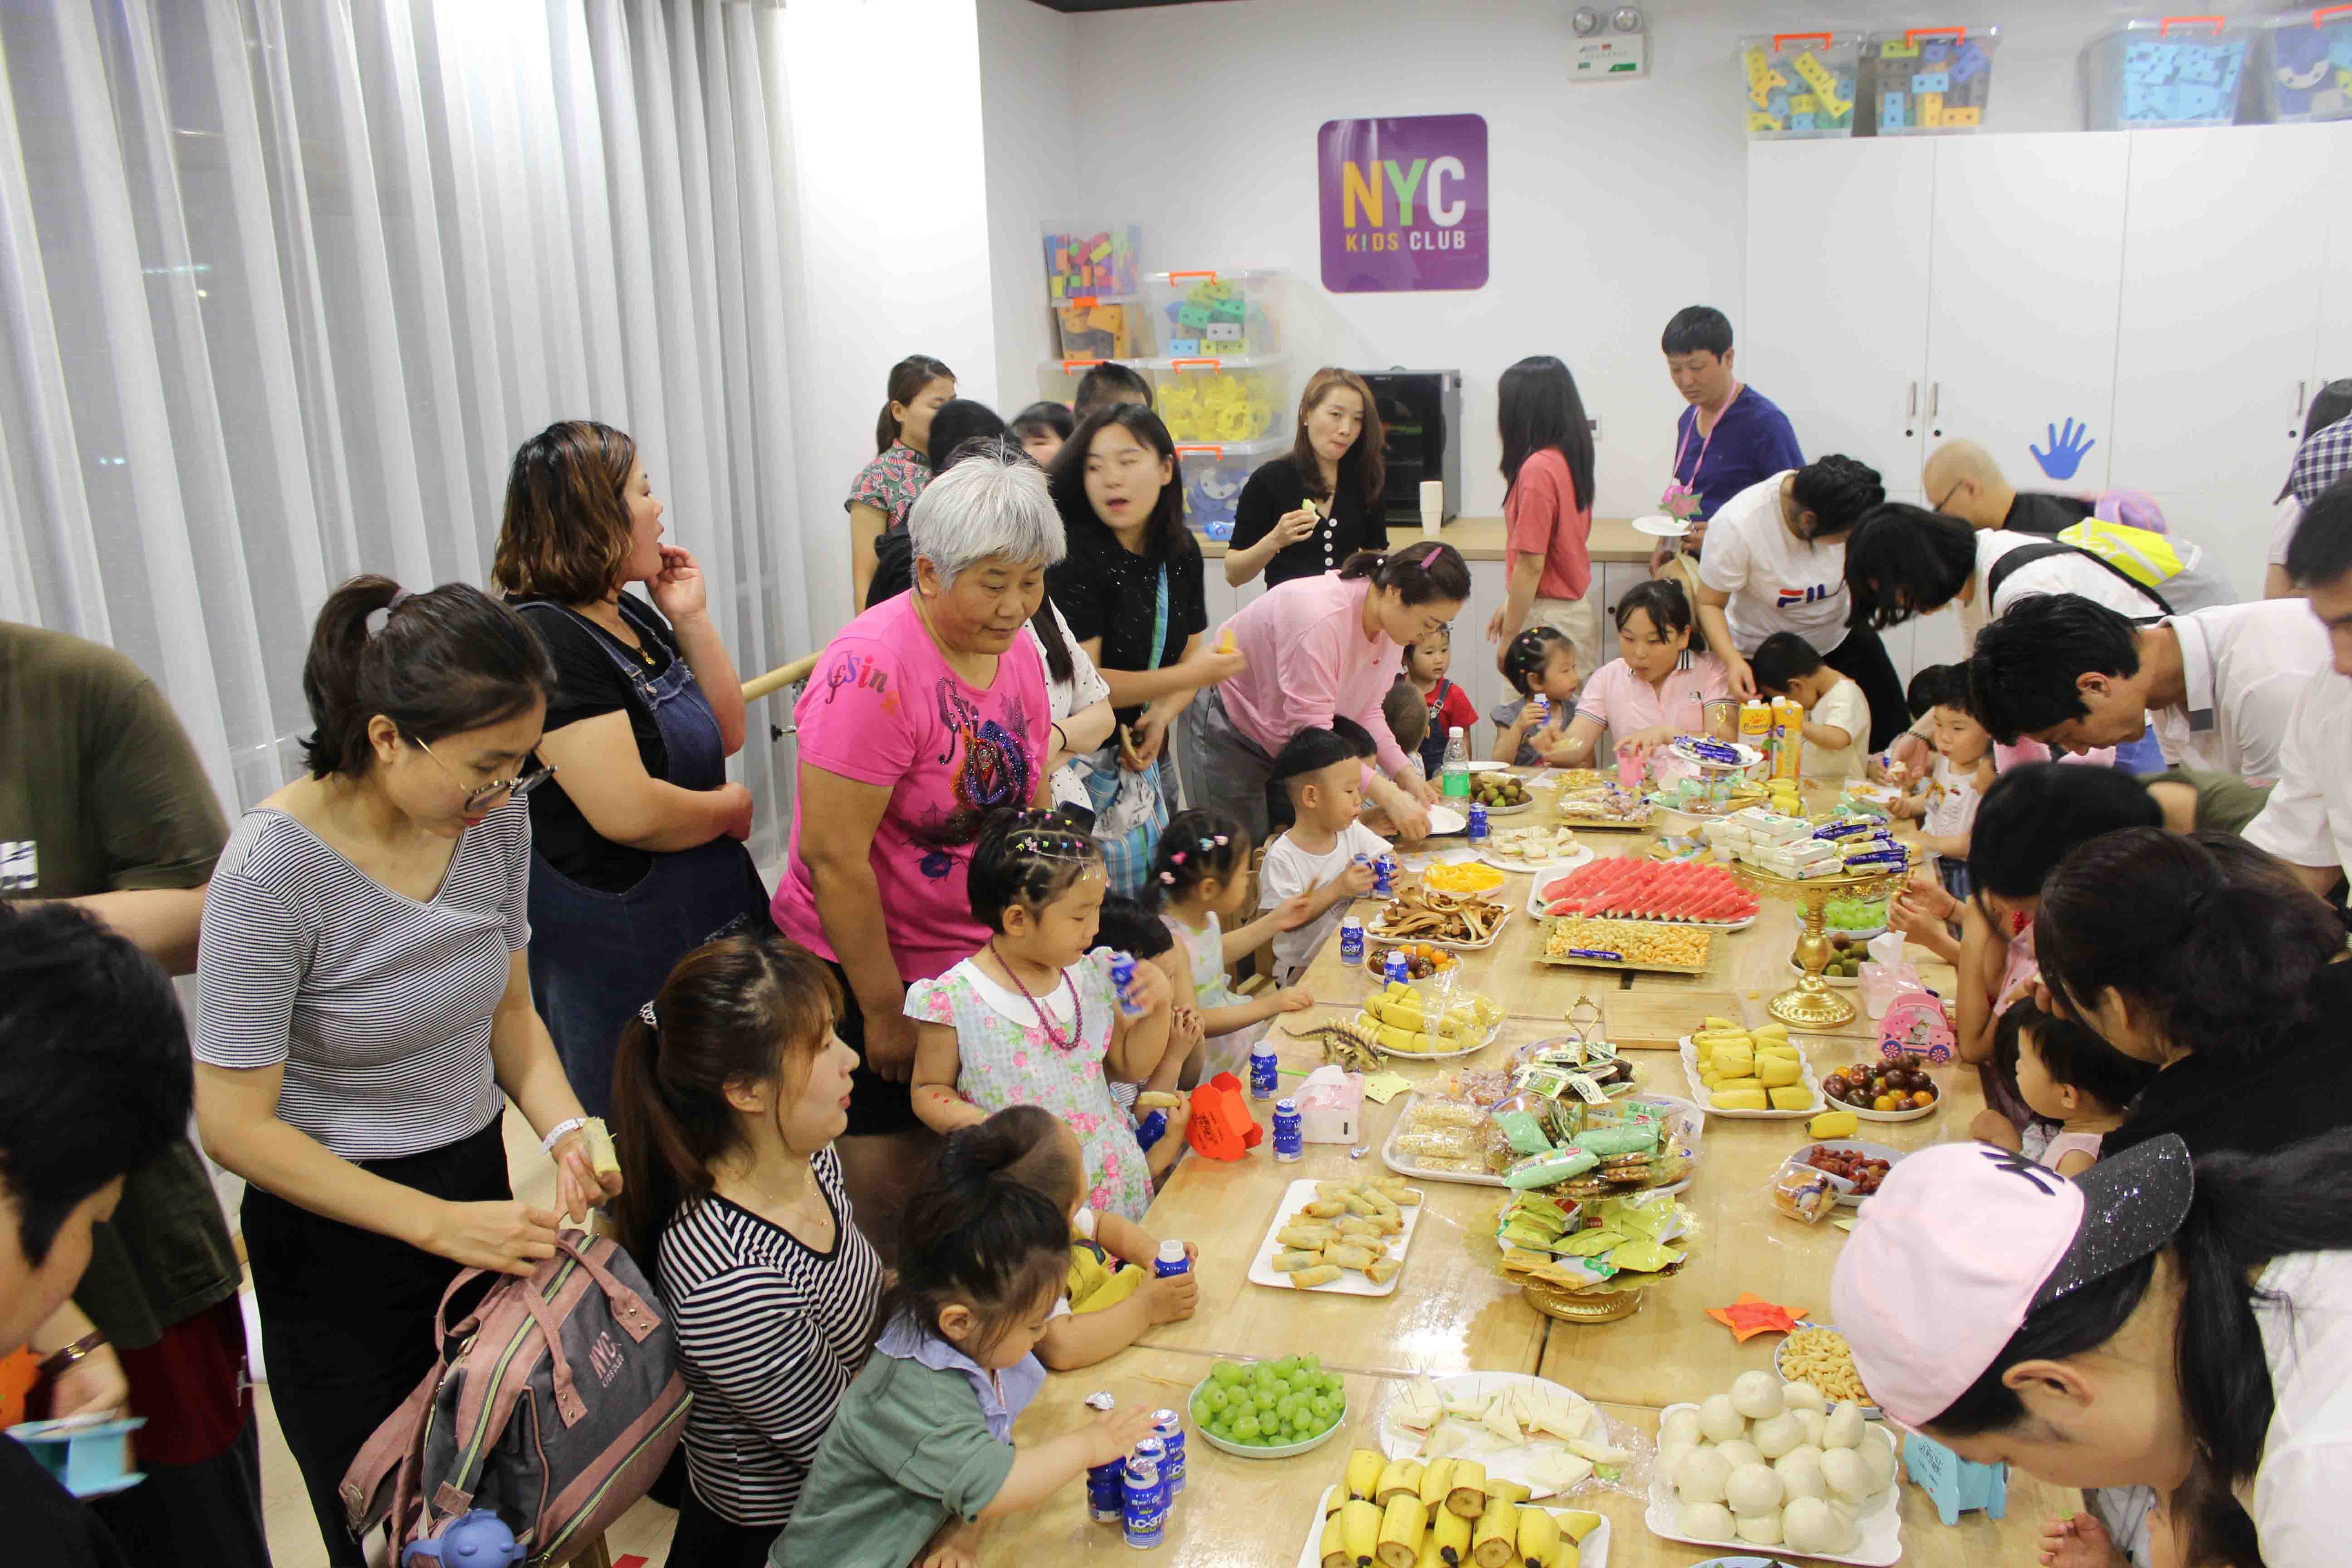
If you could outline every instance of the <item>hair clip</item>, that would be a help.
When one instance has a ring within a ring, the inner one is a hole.
[[[1225,847],[1230,843],[1229,836],[1223,834],[1213,835],[1214,844],[1219,847]]]
[[[1172,886],[1176,879],[1171,872],[1164,871],[1159,874],[1159,880],[1164,885]]]
[[[1186,857],[1186,852],[1181,851],[1176,851],[1170,857],[1171,865],[1181,866],[1184,863]]]
[[[638,1010],[638,1016],[649,1029],[659,1030],[654,1004],[650,1000],[643,1004]]]
[[[374,611],[370,612],[364,621],[369,637],[380,636],[387,626],[392,615],[407,600],[414,595],[404,589],[397,589],[386,605]]]

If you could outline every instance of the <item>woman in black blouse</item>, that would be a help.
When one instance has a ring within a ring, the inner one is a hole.
[[[742,748],[746,716],[738,676],[708,609],[706,584],[691,553],[661,542],[663,510],[628,435],[597,423],[561,422],[524,443],[513,460],[493,576],[549,650],[560,685],[550,698],[540,756],[561,770],[552,786],[530,796],[533,849],[529,903],[532,993],[587,1113],[609,1113],[612,1064],[622,1025],[656,993],[679,957],[751,921],[769,930],[766,895],[747,848],[753,803],[747,788],[726,778],[726,760]],[[629,583],[645,583],[653,605],[623,591]]]
[[[1216,685],[1244,668],[1240,657],[1208,647],[1202,552],[1184,521],[1183,497],[1172,440],[1158,416],[1140,405],[1118,404],[1100,409],[1079,425],[1050,469],[1050,489],[1066,528],[1069,553],[1047,573],[1052,599],[1105,680],[1129,746],[1123,755],[1117,737],[1087,764],[1112,889],[1130,897],[1140,890],[1156,842],[1157,826],[1175,806],[1175,780],[1168,743],[1170,727],[1203,687]]]
[[[1383,500],[1384,433],[1370,387],[1350,371],[1326,367],[1310,377],[1299,405],[1294,450],[1260,466],[1246,482],[1236,504],[1234,531],[1223,562],[1227,583],[1239,587],[1264,572],[1268,586],[1335,570],[1357,551],[1385,551],[1388,539]]]

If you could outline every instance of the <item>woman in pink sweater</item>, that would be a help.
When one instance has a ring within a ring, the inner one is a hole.
[[[1380,772],[1366,782],[1366,799],[1384,808],[1407,840],[1425,836],[1434,787],[1411,769],[1382,713],[1382,700],[1398,677],[1404,647],[1451,623],[1470,595],[1470,576],[1461,554],[1450,545],[1422,541],[1391,554],[1360,551],[1335,573],[1283,582],[1249,604],[1230,624],[1230,633],[1247,663],[1243,673],[1202,695],[1183,729],[1184,771],[1196,806],[1230,812],[1249,826],[1255,841],[1264,843],[1269,828],[1266,796],[1275,755],[1298,730],[1328,726],[1335,717],[1351,718],[1373,736]]]

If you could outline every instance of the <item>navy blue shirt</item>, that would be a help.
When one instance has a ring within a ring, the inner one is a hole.
[[[1753,387],[1743,385],[1721,414],[1708,436],[1703,438],[1696,428],[1697,405],[1687,405],[1678,419],[1675,478],[1699,491],[1699,519],[1710,519],[1719,506],[1741,490],[1775,474],[1804,466],[1805,461],[1790,421],[1780,409]]]

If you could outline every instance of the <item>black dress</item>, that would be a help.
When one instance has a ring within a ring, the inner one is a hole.
[[[1069,552],[1062,562],[1048,569],[1047,581],[1054,604],[1059,607],[1074,638],[1080,642],[1100,638],[1100,650],[1094,661],[1099,668],[1140,672],[1161,668],[1181,662],[1189,638],[1207,629],[1202,553],[1188,533],[1178,544],[1181,552],[1165,560],[1157,552],[1138,554],[1126,550],[1110,530],[1089,513],[1083,518],[1064,517]],[[1162,564],[1166,566],[1169,591],[1165,628],[1159,647],[1152,647],[1152,630],[1159,618],[1159,587]],[[1117,710],[1117,722],[1130,725],[1142,710],[1139,704]]]
[[[1337,568],[1358,550],[1387,550],[1388,533],[1384,512],[1377,505],[1368,510],[1359,492],[1343,479],[1327,518],[1309,538],[1279,550],[1266,563],[1263,574],[1269,588],[1296,578],[1318,575]],[[1304,506],[1307,493],[1294,457],[1286,454],[1259,466],[1247,480],[1236,504],[1234,530],[1228,550],[1244,551],[1266,538],[1281,517]]]

